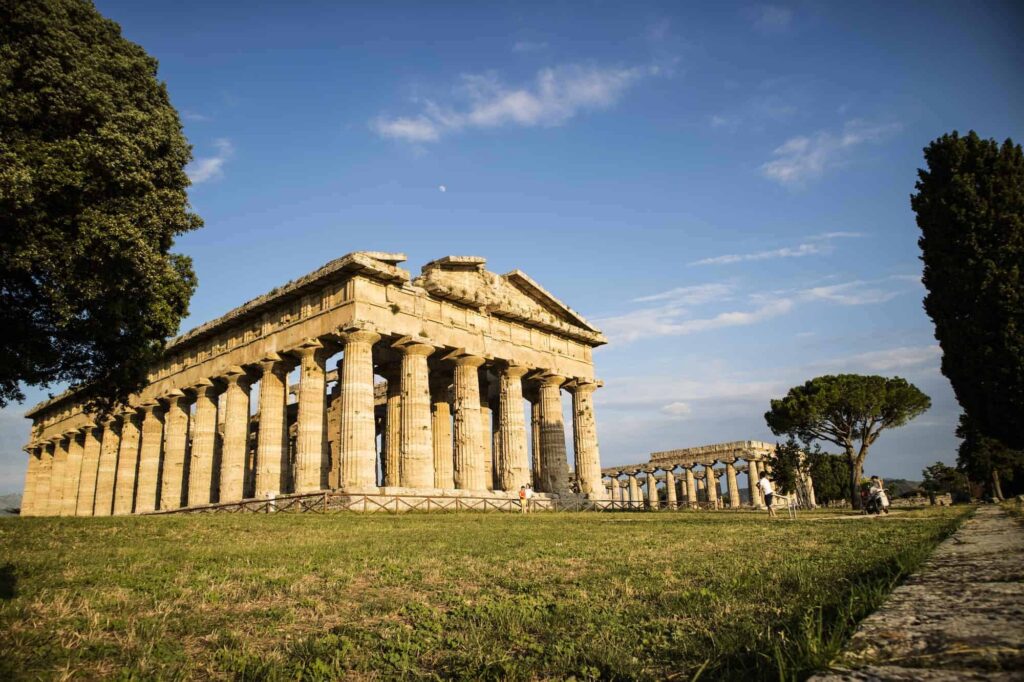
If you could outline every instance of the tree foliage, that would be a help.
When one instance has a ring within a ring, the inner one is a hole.
[[[176,332],[196,283],[189,258],[169,253],[175,236],[202,226],[200,218],[190,210],[186,193],[189,181],[184,169],[192,154],[164,85],[156,79],[157,64],[142,48],[122,38],[118,24],[104,18],[85,0],[0,0],[0,334],[5,352],[0,357],[0,405],[24,398],[18,383],[44,386],[56,381],[92,385],[102,400],[121,398],[144,383],[147,368],[161,354],[165,339]]]
[[[851,479],[849,462],[845,456],[833,454],[822,451],[819,445],[815,444],[812,450],[807,453],[807,468],[813,482],[816,500],[820,504],[826,504],[843,500],[850,500],[852,496],[850,487]]]
[[[994,499],[1004,499],[1003,480],[1007,481],[1011,487],[1010,492],[1016,492],[1024,481],[1024,452],[1009,448],[999,440],[985,435],[974,420],[968,414],[962,414],[955,434],[962,439],[958,454],[958,468],[971,479],[984,484]]]
[[[994,140],[983,140],[973,131],[961,138],[955,131],[932,142],[924,151],[928,169],[918,171],[917,193],[910,198],[921,233],[919,241],[924,262],[925,308],[935,325],[935,334],[943,350],[942,371],[949,378],[960,404],[983,433],[1003,441],[1009,447],[1024,450],[1024,329],[1024,152],[1008,138],[1001,146]]]
[[[964,492],[967,482],[965,475],[956,469],[938,461],[923,470],[921,488],[933,498],[938,495],[948,494],[955,495],[960,495]]]
[[[850,467],[851,504],[858,509],[861,499],[855,493],[870,446],[875,442],[883,430],[901,426],[927,410],[931,404],[930,398],[904,379],[848,374],[817,377],[789,390],[784,398],[771,401],[771,408],[764,416],[773,434],[793,436],[808,445],[816,441],[830,442],[841,447]]]

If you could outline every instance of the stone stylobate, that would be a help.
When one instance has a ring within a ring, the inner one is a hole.
[[[602,384],[593,376],[592,349],[606,342],[601,332],[519,269],[501,276],[487,271],[482,257],[450,256],[428,263],[414,280],[401,266],[402,254],[362,252],[350,254],[168,342],[163,358],[151,369],[146,387],[108,415],[89,414],[80,395],[72,390],[31,409],[24,515],[99,515],[145,513],[336,489],[343,492],[517,498],[519,487],[533,483],[543,495],[604,498],[592,394]],[[573,394],[572,427],[576,484],[571,486],[561,390]],[[524,417],[528,399],[532,409],[530,429]],[[294,369],[299,384],[288,386]]]

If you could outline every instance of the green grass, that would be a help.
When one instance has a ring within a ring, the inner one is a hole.
[[[176,516],[108,519],[5,519],[0,522],[0,679],[59,678],[309,680],[423,678],[500,679],[799,679],[828,662],[855,625],[966,516],[963,508],[931,508],[870,520],[824,512],[773,522],[755,513],[476,514],[383,516],[353,515]]]

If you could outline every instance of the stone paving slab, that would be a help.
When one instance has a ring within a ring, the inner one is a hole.
[[[862,622],[845,650],[833,663],[831,671],[812,678],[820,682],[867,680],[1024,680],[1024,527],[997,506],[981,507],[954,535],[941,544],[923,566],[902,585],[896,588],[880,609]]]

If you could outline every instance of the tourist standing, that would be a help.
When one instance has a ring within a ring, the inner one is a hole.
[[[526,486],[524,485],[520,487],[519,494],[519,498],[521,510],[521,513],[527,513],[527,497]]]
[[[769,517],[775,517],[776,515],[773,508],[774,494],[774,490],[766,472],[762,472],[760,479],[758,482],[758,486],[764,495],[766,505]]]
[[[531,510],[532,506],[532,500],[534,496],[532,485],[528,484],[526,486],[526,503],[525,510],[528,514]]]

